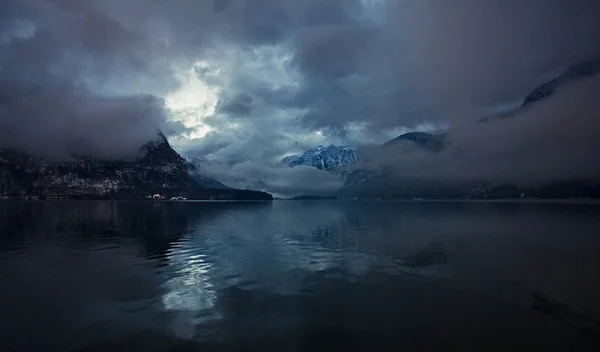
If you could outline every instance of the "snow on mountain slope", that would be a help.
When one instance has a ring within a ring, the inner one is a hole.
[[[325,147],[321,146],[308,150],[302,154],[287,156],[281,161],[291,167],[294,167],[302,165],[314,167],[321,170],[327,170],[338,167],[354,163],[357,159],[356,150],[347,146],[341,146],[332,145]]]
[[[52,162],[16,150],[0,149],[0,198],[21,199],[29,196],[50,199],[73,199],[79,197],[95,198],[110,197],[131,197],[146,194],[192,190],[196,191],[206,189],[204,193],[210,195],[211,190],[224,190],[220,193],[226,193],[227,187],[221,183],[200,173],[198,169],[183,158],[172,148],[164,135],[160,132],[156,140],[147,143],[141,148],[139,156],[133,160],[109,160],[87,157],[73,157],[72,161]],[[235,189],[227,193],[236,196]]]

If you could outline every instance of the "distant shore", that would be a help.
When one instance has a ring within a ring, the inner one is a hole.
[[[553,199],[526,199],[516,198],[494,199],[391,199],[359,198],[355,199],[347,198],[304,198],[300,199],[275,199],[273,200],[290,201],[361,201],[384,202],[464,202],[496,203],[552,203],[587,204],[600,204],[600,199],[566,199],[568,198],[560,199],[561,198]]]
[[[394,202],[417,203],[514,203],[555,204],[579,204],[600,205],[600,199],[500,199],[373,199],[369,198],[349,199],[321,198],[291,199],[276,198],[274,199],[191,199],[182,200],[162,199],[96,199],[89,198],[85,199],[44,199],[36,200],[14,199],[10,200],[0,199],[0,203],[28,203],[81,202],[129,202],[152,203],[222,203],[245,202],[299,201],[354,202]]]

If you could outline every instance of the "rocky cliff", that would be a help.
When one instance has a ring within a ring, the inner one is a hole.
[[[574,65],[569,68],[558,77],[557,78],[543,84],[538,87],[525,98],[522,104],[522,107],[526,107],[539,101],[546,99],[552,95],[562,86],[570,82],[580,79],[593,76],[600,73],[600,59],[596,60],[585,62]]]
[[[62,162],[52,162],[14,150],[0,150],[0,196],[5,199],[138,199],[159,193],[165,197],[179,196],[197,199],[272,199],[267,193],[229,189],[216,180],[200,175],[195,167],[179,155],[170,145],[165,136],[160,133],[155,141],[151,141],[143,146],[138,157],[133,160],[108,160],[86,157],[78,157]]]
[[[338,167],[354,163],[357,159],[356,150],[347,146],[341,146],[332,145],[325,147],[321,146],[305,151],[303,154],[287,156],[281,161],[291,167],[295,167],[301,165],[313,167],[323,170],[329,170]]]

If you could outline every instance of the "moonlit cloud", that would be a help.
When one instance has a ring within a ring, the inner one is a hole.
[[[180,86],[175,90],[166,95],[165,100],[165,104],[170,116],[170,120],[181,122],[189,131],[187,138],[202,138],[213,129],[203,122],[204,118],[215,113],[221,91],[220,87],[205,82],[198,76],[197,72],[201,70],[205,71],[210,70],[210,66],[206,63],[202,62],[196,62],[187,70],[182,70],[178,75],[180,82]]]

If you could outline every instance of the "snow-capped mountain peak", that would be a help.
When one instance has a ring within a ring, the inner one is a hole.
[[[341,166],[350,164],[355,162],[357,158],[355,149],[347,146],[343,146],[329,145],[328,147],[320,146],[307,150],[302,154],[292,155],[286,157],[281,161],[291,167],[302,165],[311,166],[322,170],[326,170]]]

